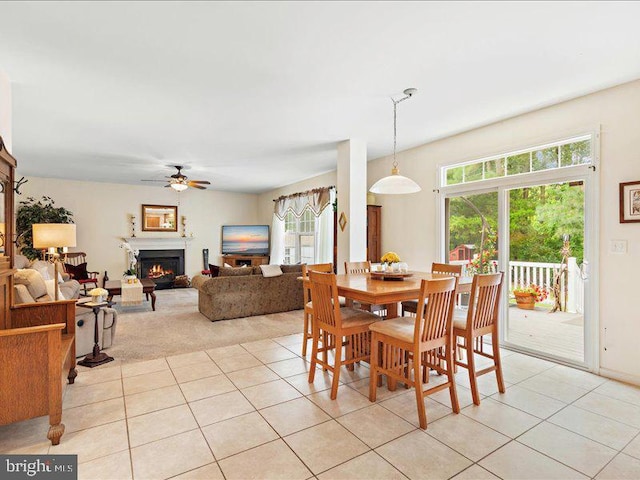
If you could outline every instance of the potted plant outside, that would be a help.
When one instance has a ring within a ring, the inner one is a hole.
[[[544,287],[533,284],[529,284],[528,286],[516,287],[513,291],[516,301],[517,307],[526,310],[533,310],[536,303],[544,301],[548,296],[548,290]]]

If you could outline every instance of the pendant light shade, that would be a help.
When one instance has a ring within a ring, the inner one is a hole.
[[[370,188],[370,192],[377,194],[406,194],[415,193],[421,191],[421,187],[414,181],[407,177],[400,175],[397,168],[392,168],[392,174],[379,180]]]
[[[414,88],[409,88],[404,90],[405,96],[398,100],[391,98],[394,106],[394,110],[393,127],[394,125],[393,137],[394,141],[393,146],[393,165],[390,176],[384,177],[373,184],[369,191],[375,194],[406,194],[415,193],[421,191],[421,187],[415,182],[409,178],[399,174],[398,164],[396,158],[397,122],[397,104],[413,96],[418,90]]]

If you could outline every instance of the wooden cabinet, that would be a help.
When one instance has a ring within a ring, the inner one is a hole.
[[[261,256],[239,255],[223,255],[222,258],[223,263],[227,263],[233,267],[242,267],[243,265],[250,266],[254,266],[265,265],[269,263],[269,256]]]
[[[379,263],[382,255],[381,248],[381,206],[375,205],[367,205],[367,260],[373,263]]]

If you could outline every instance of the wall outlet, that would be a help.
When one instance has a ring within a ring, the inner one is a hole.
[[[615,254],[625,254],[627,253],[628,245],[627,240],[611,240],[610,243],[609,252]]]

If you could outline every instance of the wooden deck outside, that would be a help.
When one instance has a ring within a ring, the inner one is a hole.
[[[506,339],[509,343],[572,360],[582,362],[584,353],[583,314],[561,312],[549,313],[549,310],[538,307],[534,310],[522,310],[511,304],[508,310],[509,316],[507,322]]]

